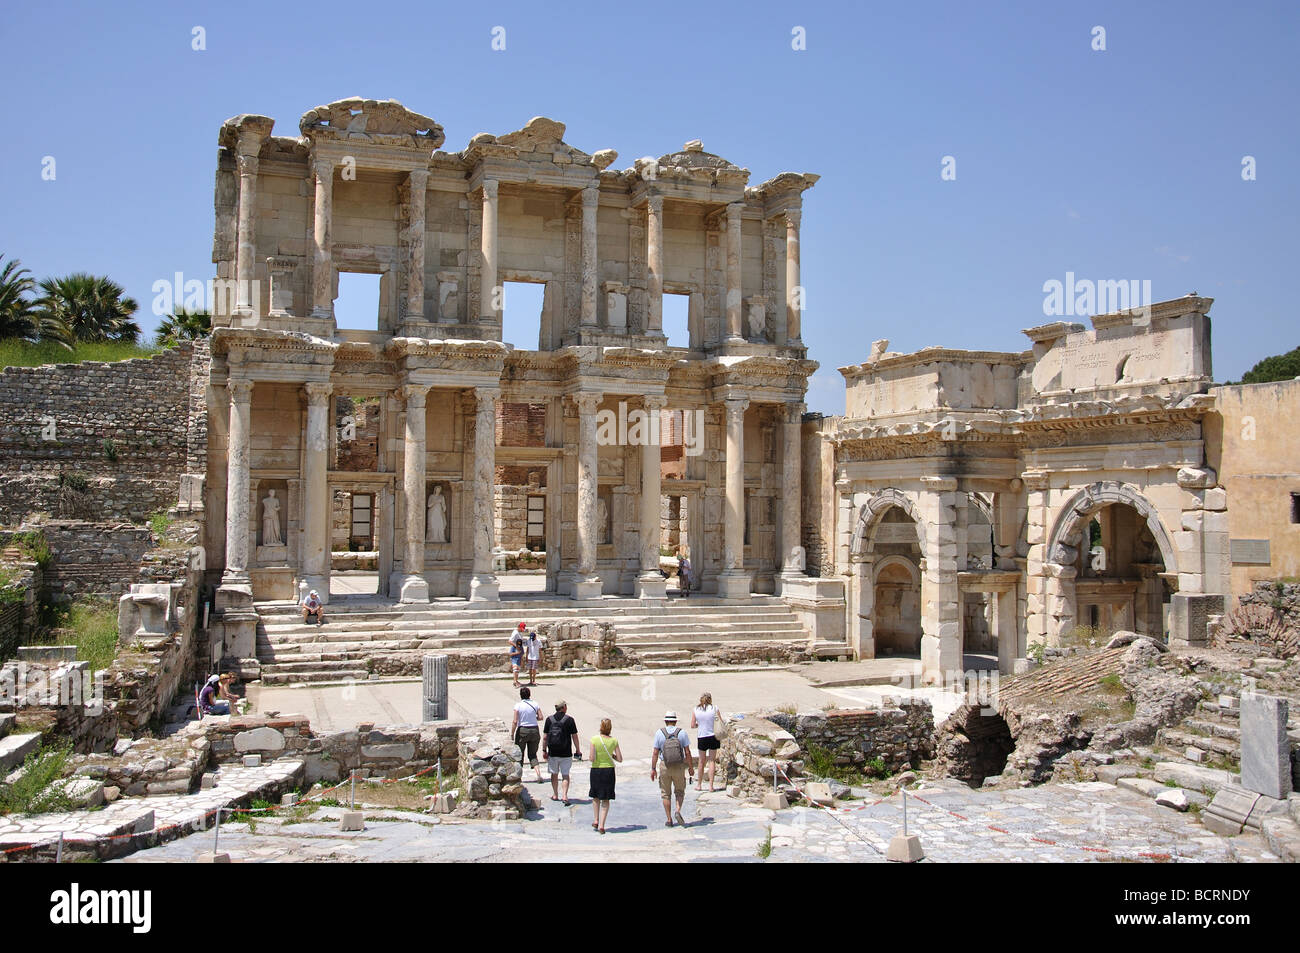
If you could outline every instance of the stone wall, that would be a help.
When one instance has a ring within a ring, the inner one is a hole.
[[[512,740],[504,723],[490,721],[468,724],[460,734],[458,772],[460,784],[465,800],[455,813],[466,815],[499,819],[515,819],[523,814],[527,800],[522,778],[522,750]]]
[[[123,523],[86,522],[79,520],[53,520],[40,524],[53,558],[45,576],[50,599],[55,602],[68,602],[84,596],[115,598],[124,593],[136,577],[144,557],[156,544],[149,527]]]
[[[0,560],[0,568],[9,578],[9,584],[0,588],[0,662],[12,657],[18,646],[31,639],[31,634],[37,630],[40,610],[39,594],[43,584],[43,573],[39,565],[33,562],[13,562]]]
[[[726,718],[726,727],[718,760],[728,785],[738,787],[742,797],[756,798],[773,788],[774,767],[778,786],[785,785],[785,779],[797,779],[803,772],[803,752],[793,735],[780,725],[762,715],[737,718],[733,715]]]
[[[0,524],[17,524],[34,511],[79,518],[143,522],[152,513],[169,508],[179,499],[181,476],[202,460],[207,445],[202,400],[194,398],[194,373],[206,380],[208,356],[206,341],[197,345],[184,343],[151,358],[109,363],[93,362],[4,369],[0,374],[0,513]],[[73,481],[60,489],[60,474]]]
[[[814,745],[834,753],[838,764],[860,768],[869,761],[880,759],[889,773],[919,767],[921,761],[931,759],[934,753],[934,723],[930,703],[922,700],[893,707],[801,713],[794,715],[778,712],[765,714],[765,718],[789,731],[805,753]]]

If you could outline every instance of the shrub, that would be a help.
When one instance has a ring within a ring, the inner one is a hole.
[[[0,815],[15,813],[43,813],[68,810],[71,806],[70,800],[59,781],[67,770],[72,750],[70,745],[64,744],[44,746],[28,756],[24,762],[20,776],[12,785],[0,786]]]

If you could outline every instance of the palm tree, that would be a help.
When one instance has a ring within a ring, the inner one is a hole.
[[[80,341],[115,341],[136,342],[141,332],[139,325],[131,318],[139,308],[135,300],[124,296],[124,289],[109,278],[76,273],[66,277],[45,279],[39,284],[42,294],[36,304],[41,313],[66,325],[74,338]]]
[[[182,308],[163,318],[156,333],[156,343],[160,346],[172,346],[184,340],[194,340],[210,335],[212,329],[210,312],[204,311],[192,311]]]
[[[38,310],[33,299],[29,297],[36,287],[35,281],[17,259],[11,259],[0,268],[0,339],[18,338],[29,341],[46,340],[54,341],[67,347],[71,347],[71,335],[68,328],[60,321]]]

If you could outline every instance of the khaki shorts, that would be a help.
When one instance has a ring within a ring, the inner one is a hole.
[[[659,765],[659,785],[662,797],[668,800],[672,795],[672,789],[676,787],[676,794],[679,799],[684,798],[686,789],[686,765],[684,763],[673,765]]]

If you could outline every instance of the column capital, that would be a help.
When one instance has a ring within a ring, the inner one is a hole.
[[[801,223],[801,210],[797,209],[787,209],[784,213],[786,222],[787,230],[798,230]]]
[[[423,408],[429,388],[428,384],[407,383],[397,388],[408,408]]]
[[[259,168],[259,159],[256,152],[250,153],[245,153],[241,152],[236,156],[237,167],[240,175],[257,175]]]
[[[430,172],[427,168],[416,168],[409,171],[408,176],[408,180],[411,185],[417,189],[422,188],[427,185]]]
[[[749,398],[726,398],[723,404],[728,420],[732,421],[738,418],[742,418],[750,403]]]
[[[643,409],[648,412],[662,411],[668,404],[668,400],[666,396],[662,395],[646,395],[642,397]]]
[[[806,410],[806,404],[800,402],[796,403],[792,402],[783,405],[785,417],[785,422],[791,424],[800,424],[802,421],[802,417]]]
[[[587,415],[595,413],[604,395],[598,392],[579,392],[569,395],[570,401],[577,409],[581,415]]]
[[[322,406],[326,404],[332,392],[332,384],[328,382],[307,382],[303,386],[309,406]]]
[[[488,410],[495,411],[495,406],[501,395],[501,388],[487,387],[475,387],[472,392],[477,411],[482,413]]]
[[[599,197],[599,184],[593,183],[581,189],[581,201],[584,209],[594,208],[598,205]]]
[[[657,214],[662,214],[664,196],[657,192],[651,192],[646,195],[647,208]]]
[[[485,200],[494,200],[498,197],[499,184],[498,180],[485,178],[482,182],[481,187]]]
[[[229,378],[226,384],[230,403],[249,403],[255,382],[246,378]]]
[[[313,155],[311,162],[311,166],[314,174],[323,178],[327,177],[332,179],[333,171],[336,164],[334,159],[330,156],[318,155]]]

